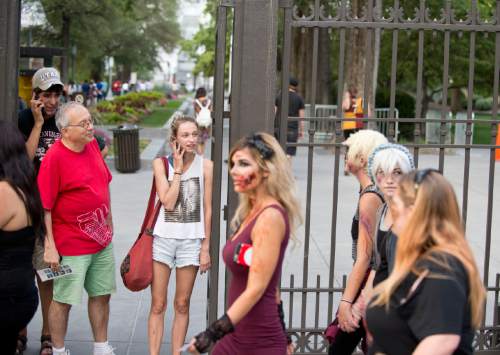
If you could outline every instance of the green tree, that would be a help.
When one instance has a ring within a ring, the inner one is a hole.
[[[131,71],[145,71],[152,70],[157,64],[156,60],[158,51],[161,47],[168,50],[175,46],[180,37],[179,30],[175,15],[177,6],[176,0],[88,0],[84,2],[77,0],[24,0],[23,6],[29,6],[40,2],[46,16],[47,22],[40,26],[23,29],[23,37],[26,43],[27,32],[31,32],[33,45],[56,46],[65,48],[69,59],[70,48],[74,45],[78,49],[77,61],[78,75],[79,79],[91,77],[97,78],[103,74],[104,66],[104,59],[108,56],[113,56],[123,78],[127,79]],[[62,62],[62,72],[67,74],[67,63]]]
[[[207,0],[204,13],[208,15],[209,19],[208,23],[204,25],[200,25],[199,29],[192,39],[183,41],[181,45],[183,51],[191,57],[195,62],[195,66],[192,75],[197,76],[202,73],[207,77],[214,76],[215,72],[216,35],[216,30],[217,10],[219,2],[218,0]],[[226,36],[226,64],[229,62],[230,44],[230,36],[231,26],[228,25],[228,30]],[[232,12],[228,11],[228,24],[232,22]],[[228,65],[226,65],[226,70],[228,70]]]

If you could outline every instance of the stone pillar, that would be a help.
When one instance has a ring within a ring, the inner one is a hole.
[[[17,122],[18,94],[18,80],[19,44],[19,40],[21,5],[20,0],[10,0],[8,1],[0,1],[0,120],[4,120]]]
[[[242,137],[256,131],[265,131],[271,134],[274,130],[276,83],[277,40],[278,18],[278,0],[234,0],[234,29],[232,53],[231,93],[230,146]],[[231,219],[239,202],[236,195],[230,187],[228,197],[228,218]]]

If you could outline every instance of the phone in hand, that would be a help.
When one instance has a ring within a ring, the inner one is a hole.
[[[234,262],[240,265],[250,267],[252,261],[253,251],[253,247],[251,244],[245,243],[240,243],[236,246],[233,257]]]
[[[36,100],[40,100],[40,96],[39,93],[35,93],[35,95],[34,99]],[[43,116],[45,116],[45,109],[43,106],[41,110]]]

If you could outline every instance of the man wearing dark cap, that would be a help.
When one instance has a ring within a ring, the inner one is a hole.
[[[305,118],[305,107],[304,102],[302,98],[297,92],[298,80],[292,77],[291,76],[289,83],[289,102],[288,117],[296,117]],[[296,143],[299,137],[302,136],[303,128],[303,121],[289,121],[287,125],[287,143]],[[276,107],[275,108],[277,115],[275,120],[279,120],[280,115],[281,99],[281,93],[276,99],[275,103]],[[296,155],[296,147],[287,147],[286,151],[289,158]]]

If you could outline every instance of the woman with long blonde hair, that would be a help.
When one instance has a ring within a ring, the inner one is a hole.
[[[281,323],[276,300],[276,294],[284,255],[289,239],[300,220],[299,207],[295,194],[294,180],[289,162],[282,148],[273,136],[265,133],[257,133],[239,140],[232,149],[229,156],[230,172],[234,185],[234,190],[240,195],[240,202],[232,222],[235,231],[232,237],[228,239],[223,251],[223,258],[232,276],[229,289],[228,308],[225,314],[193,339],[189,351],[203,353],[209,351],[215,344],[212,355],[249,355],[253,354],[266,355],[283,355],[287,353],[287,341],[285,332]]]
[[[194,118],[176,114],[171,124],[170,144],[172,153],[164,158],[158,158],[153,161],[153,169],[158,197],[162,204],[159,216],[154,226],[153,259],[153,277],[151,287],[151,304],[148,322],[149,355],[159,355],[163,339],[165,314],[167,307],[167,294],[171,274],[175,272],[174,316],[171,332],[171,355],[180,355],[180,347],[184,344],[189,322],[190,300],[198,271],[202,274],[208,271],[211,265],[209,251],[212,214],[212,196],[213,162],[196,153],[199,135],[199,128]]]
[[[481,281],[473,255],[464,235],[464,230],[455,194],[451,185],[438,171],[430,169],[410,173],[401,179],[398,190],[393,199],[396,213],[394,227],[398,239],[394,269],[388,278],[374,289],[374,298],[367,311],[366,317],[369,330],[374,337],[370,352],[386,354],[473,354],[472,343],[475,328],[479,327],[482,319],[485,296],[485,290]]]

